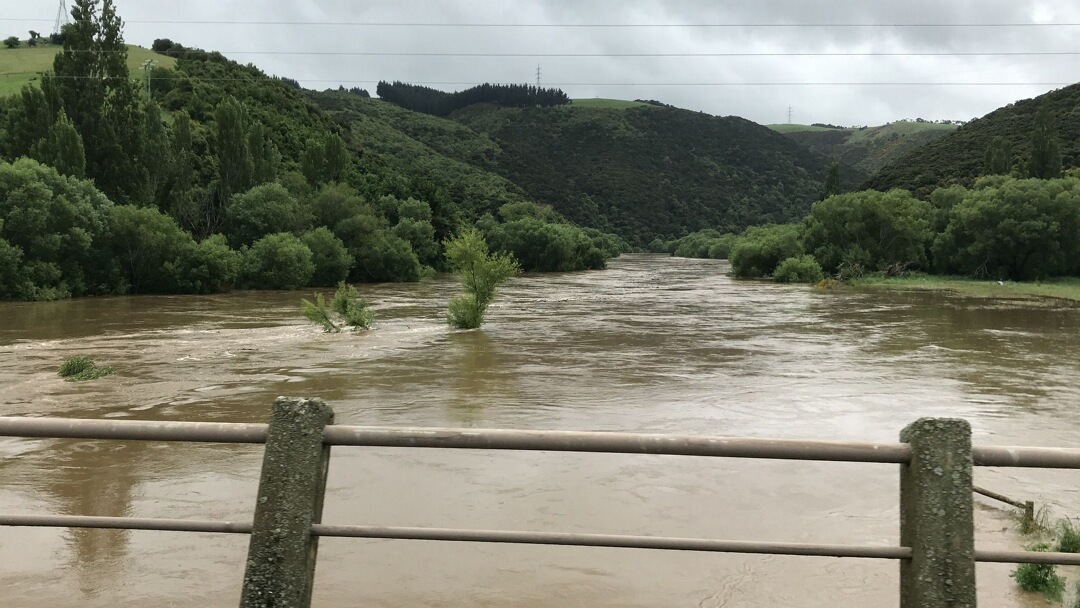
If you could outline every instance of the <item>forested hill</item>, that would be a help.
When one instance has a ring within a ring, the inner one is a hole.
[[[368,148],[383,156],[413,150],[398,157],[437,179],[451,179],[455,169],[448,159],[472,168],[459,170],[486,174],[483,186],[461,184],[451,189],[471,188],[475,203],[484,208],[484,201],[518,195],[548,205],[575,223],[612,231],[641,246],[658,236],[677,236],[706,227],[735,231],[751,225],[800,219],[819,196],[830,160],[760,125],[735,117],[714,117],[707,114],[649,104],[626,107],[574,107],[509,108],[479,103],[451,114],[451,121],[414,113],[383,101],[335,92],[313,94],[311,98],[361,139],[369,138]],[[856,172],[845,166],[848,188],[857,184]]]
[[[897,121],[886,125],[865,127],[834,128],[805,125],[769,125],[775,130],[819,153],[854,167],[859,172],[854,176],[861,182],[886,166],[931,142],[956,130],[956,125],[914,121]]]
[[[880,190],[895,188],[910,189],[918,195],[926,195],[936,187],[957,183],[970,186],[977,177],[986,174],[986,156],[988,148],[995,137],[1002,136],[1011,146],[1011,165],[1016,167],[1018,175],[1024,175],[1020,170],[1031,153],[1031,139],[1037,113],[1043,102],[1047,104],[1057,128],[1061,147],[1062,166],[1067,168],[1080,165],[1080,121],[1075,120],[1080,107],[1080,83],[1006,106],[969,123],[886,166],[865,183],[865,187]]]
[[[451,115],[457,121],[492,138],[502,150],[491,162],[492,169],[517,184],[533,199],[550,205],[574,221],[605,228],[643,244],[658,236],[675,236],[705,228],[736,232],[750,225],[799,219],[819,196],[830,160],[763,126],[737,117],[716,117],[702,113],[649,104],[625,109],[567,106],[552,108],[508,109],[476,106]]]

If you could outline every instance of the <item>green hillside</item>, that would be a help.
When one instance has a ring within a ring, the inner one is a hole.
[[[708,227],[733,232],[750,225],[793,220],[803,216],[820,192],[829,160],[760,125],[735,117],[716,117],[697,112],[648,104],[626,109],[570,106],[520,109],[474,107],[451,115],[455,120],[496,141],[501,152],[491,157],[490,168],[513,182],[535,201],[548,204],[575,222],[611,230],[637,243],[646,243],[655,237],[677,236]]]
[[[1001,136],[1011,143],[1014,164],[1022,164],[1031,151],[1031,131],[1035,122],[1035,115],[1042,103],[1046,102],[1057,120],[1064,168],[1080,166],[1080,89],[1080,85],[1072,85],[1032,99],[1022,100],[999,109],[969,123],[913,152],[907,154],[884,167],[866,182],[866,187],[876,189],[905,188],[924,196],[937,187],[956,183],[968,185],[984,172],[986,150],[994,137]]]
[[[855,177],[861,180],[875,173],[885,166],[935,140],[957,129],[957,125],[909,121],[897,121],[883,126],[839,129],[812,125],[768,125],[772,129],[784,134],[814,151],[852,166],[859,171]]]
[[[39,74],[51,70],[54,56],[62,47],[53,45],[30,48],[26,46],[14,49],[0,48],[0,97],[8,96],[18,93],[26,84],[36,80]],[[148,58],[156,62],[156,67],[171,68],[175,67],[176,59],[155,53],[147,49],[129,44],[127,64],[133,79],[143,80],[144,74],[142,65]]]

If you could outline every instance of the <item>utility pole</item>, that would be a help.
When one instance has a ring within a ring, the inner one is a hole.
[[[153,59],[148,59],[143,62],[142,67],[144,71],[146,83],[146,88],[147,102],[151,102],[151,77],[153,65],[157,61]]]
[[[68,23],[68,11],[66,5],[66,0],[60,0],[54,26],[53,34],[60,34],[62,25]]]
[[[790,124],[792,123],[792,107],[789,105],[787,113],[787,123]]]

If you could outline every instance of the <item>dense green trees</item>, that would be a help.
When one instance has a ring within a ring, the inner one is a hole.
[[[746,278],[770,276],[775,268],[784,260],[803,254],[803,249],[800,240],[800,226],[792,224],[749,227],[735,242],[730,255],[732,273],[736,276]]]
[[[474,104],[483,103],[495,104],[507,107],[534,107],[570,104],[570,99],[563,91],[554,88],[548,89],[527,85],[510,85],[484,84],[454,93],[448,93],[428,87],[399,82],[391,82],[380,81],[377,86],[376,92],[380,98],[411,110],[437,116],[446,116],[454,111]]]
[[[999,136],[995,136],[987,148],[985,168],[986,174],[991,175],[1006,175],[1011,172],[1013,164],[1012,158],[1011,143],[1003,137]]]
[[[44,137],[30,148],[29,156],[42,163],[54,167],[61,174],[79,178],[85,177],[86,167],[85,153],[81,137],[62,109],[54,123],[48,130]]]
[[[896,267],[923,269],[927,265],[926,250],[932,235],[930,228],[930,204],[916,199],[906,191],[894,190],[887,193],[864,191],[833,196],[814,204],[803,223],[802,239],[806,251],[814,256],[827,272],[836,272],[842,265],[873,271]]]
[[[966,275],[983,278],[1026,280],[1080,273],[1080,181],[1075,178],[1051,180],[988,178],[977,183],[949,213],[949,222],[944,232],[934,240],[933,249],[936,271]]]
[[[840,163],[835,161],[829,166],[821,198],[823,200],[835,195],[840,194],[841,190],[840,171]]]

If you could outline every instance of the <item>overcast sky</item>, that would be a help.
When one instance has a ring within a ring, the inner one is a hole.
[[[147,46],[157,37],[218,52],[243,63],[253,63],[268,73],[294,78],[310,89],[362,86],[373,93],[378,80],[399,80],[454,90],[485,82],[535,82],[538,63],[542,86],[559,86],[571,96],[652,99],[717,115],[737,115],[762,123],[787,122],[790,105],[793,122],[871,125],[904,118],[971,119],[1015,100],[1032,97],[1063,85],[1044,84],[976,86],[942,85],[902,86],[867,83],[1069,83],[1080,81],[1080,3],[1009,0],[838,0],[811,2],[804,0],[400,0],[378,1],[326,0],[116,0],[129,43]],[[3,35],[26,35],[24,30],[52,31],[58,0],[4,0]],[[1077,24],[1004,27],[969,27],[985,24]],[[820,24],[874,24],[878,27],[824,27]],[[1015,53],[1008,56],[971,56],[958,53]],[[672,58],[626,55],[683,54]],[[465,27],[460,24],[500,24],[496,27]],[[889,27],[926,23],[937,27]],[[745,53],[759,56],[716,56],[725,53]],[[791,83],[845,83],[830,85],[797,85]]]

